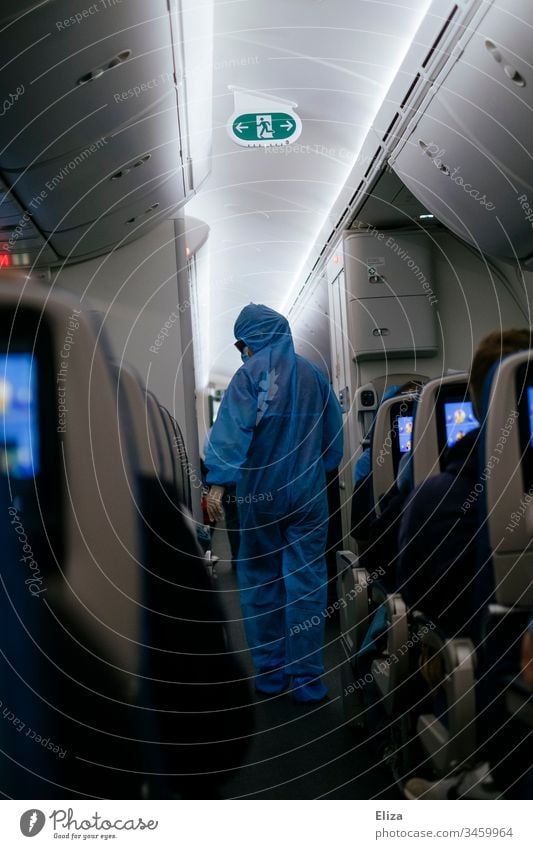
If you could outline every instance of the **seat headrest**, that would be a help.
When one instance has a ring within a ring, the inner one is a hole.
[[[415,486],[441,471],[441,462],[446,449],[452,441],[477,425],[470,402],[468,390],[468,375],[465,371],[429,381],[423,389],[417,403],[414,434],[412,466]]]
[[[415,401],[417,397],[417,393],[405,393],[382,402],[376,416],[372,444],[372,464],[374,499],[375,508],[378,515],[380,511],[379,504],[380,499],[395,483],[401,456],[410,452],[412,444],[413,410]]]
[[[25,351],[31,359],[37,396],[35,423],[41,463],[35,472],[35,490],[38,495],[38,507],[28,521],[35,519],[49,540],[50,560],[56,564],[44,580],[50,589],[60,587],[64,603],[91,629],[103,635],[111,653],[123,667],[134,668],[139,630],[139,582],[137,562],[139,553],[134,513],[128,485],[130,459],[121,452],[115,388],[107,360],[92,323],[85,313],[82,303],[66,293],[23,282],[0,282],[0,323],[5,329],[0,345],[7,362],[15,352]]]

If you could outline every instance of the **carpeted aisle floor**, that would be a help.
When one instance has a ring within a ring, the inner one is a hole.
[[[326,681],[331,699],[321,705],[305,707],[294,705],[288,693],[272,698],[256,697],[257,711],[257,730],[249,749],[247,761],[224,787],[224,798],[281,799],[313,799],[317,798],[340,799],[402,798],[392,780],[390,772],[380,759],[378,740],[367,741],[345,726],[341,702],[340,659],[337,622],[331,618],[327,620],[326,643]],[[216,566],[217,581],[231,625],[231,637],[235,649],[243,653],[243,658],[251,677],[253,672],[242,625],[236,578],[228,559],[229,549],[225,532],[220,528],[214,532],[213,551],[221,558]]]

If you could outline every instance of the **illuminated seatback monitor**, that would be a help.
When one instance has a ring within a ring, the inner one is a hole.
[[[444,412],[446,432],[446,443],[449,448],[459,441],[469,432],[479,427],[479,423],[474,414],[472,402],[466,399],[459,401],[445,401],[444,406]]]
[[[413,416],[413,409],[414,405],[411,397],[406,397],[398,396],[396,403],[392,404],[390,408],[390,429],[385,439],[384,448],[385,453],[391,452],[393,464],[394,477],[396,477],[399,466],[399,462],[402,456],[410,451],[412,446]]]
[[[37,377],[37,365],[30,352],[15,352],[13,353],[0,353],[0,473],[6,474],[15,479],[29,479],[40,473]]]
[[[413,416],[398,416],[398,426],[399,448],[400,453],[403,454],[408,453],[412,448]]]

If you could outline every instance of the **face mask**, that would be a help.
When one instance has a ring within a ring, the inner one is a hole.
[[[234,343],[240,354],[242,362],[245,363],[248,358],[248,354],[246,352],[246,347],[245,343],[241,340],[238,340],[238,341]]]

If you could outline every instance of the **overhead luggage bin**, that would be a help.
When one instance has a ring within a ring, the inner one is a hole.
[[[57,256],[38,256],[40,266],[61,259],[79,260],[103,254],[115,244],[137,238],[169,215],[197,190],[210,171],[212,127],[212,0],[207,0],[200,9],[188,0],[155,0],[149,5],[140,0],[86,4],[78,0],[53,0],[25,5],[26,13],[11,18],[4,28],[3,83],[9,97],[0,129],[0,172],[11,192],[4,198],[0,215],[6,228],[17,225],[17,214],[9,201],[20,202],[22,213],[28,215],[42,234],[67,233],[58,239]],[[122,204],[132,207],[129,216],[137,225],[130,235],[111,217],[78,247],[79,229],[110,215]],[[165,184],[172,173],[177,178],[163,200],[151,197],[152,188]],[[152,203],[160,203],[160,212],[141,222]],[[38,257],[27,253],[19,264],[28,265]]]
[[[176,114],[176,95],[173,86],[165,97],[161,98],[154,109],[121,129],[76,151],[72,151],[23,171],[6,172],[6,176],[18,198],[27,208],[31,208],[33,199],[45,194],[44,200],[33,212],[34,217],[44,231],[72,229],[112,213],[118,204],[132,204],[169,175],[181,163],[180,154],[181,142]],[[182,202],[185,196],[185,183],[182,175],[176,186],[175,204]]]
[[[530,118],[533,105],[533,43],[531,39],[533,8],[528,0],[510,0],[504,7],[493,3],[467,42],[448,74],[436,84],[419,111],[420,117],[405,140],[390,159],[390,164],[417,199],[447,227],[477,249],[508,261],[527,260],[533,256],[533,171],[531,153],[533,146],[533,125]]]
[[[166,0],[153,0],[148,7],[144,0],[129,0],[104,7],[96,6],[98,13],[88,15],[85,0],[61,0],[41,5],[39,9],[14,22],[3,45],[3,89],[12,92],[22,85],[25,91],[2,120],[0,166],[4,169],[18,169],[83,148],[87,141],[104,138],[114,129],[132,122],[134,118],[152,109],[174,79],[174,70],[170,23]]]
[[[152,228],[160,221],[170,216],[176,205],[176,196],[182,196],[182,176],[181,169],[177,169],[169,179],[153,188],[132,204],[118,206],[113,211],[94,222],[82,225],[65,231],[45,232],[51,245],[59,256],[71,259],[91,256],[109,250],[114,246],[121,246],[139,237]]]

